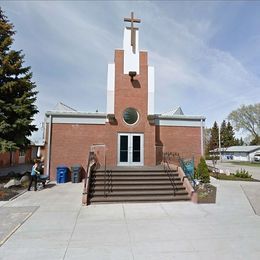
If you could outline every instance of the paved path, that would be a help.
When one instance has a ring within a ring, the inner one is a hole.
[[[82,184],[61,184],[54,187],[37,192],[27,192],[12,202],[5,203],[2,207],[25,207],[39,206],[32,216],[0,247],[0,260],[31,259],[67,259],[109,259],[130,260],[147,259],[151,260],[166,259],[239,259],[256,260],[260,259],[260,217],[256,215],[241,187],[242,182],[219,181],[215,180],[213,184],[217,186],[217,204],[194,204],[190,202],[124,204],[94,205],[87,207],[81,205],[81,198]],[[246,183],[247,188],[260,189],[260,183]]]
[[[241,186],[245,193],[250,203],[253,208],[255,213],[260,216],[260,188],[258,184],[258,183],[254,185],[254,184],[249,185],[246,183],[242,184],[241,185]]]
[[[216,165],[216,169],[217,168],[224,170],[224,173],[227,169],[230,173],[235,173],[236,171],[237,170],[244,169],[250,173],[254,179],[260,180],[260,167],[252,166],[248,166],[236,165],[232,163],[228,162],[220,162],[218,161]],[[208,165],[213,166],[212,161],[208,160],[207,163]]]
[[[37,208],[38,207],[1,207],[0,210],[0,217],[1,221],[0,226],[0,246],[21,226],[33,213]]]

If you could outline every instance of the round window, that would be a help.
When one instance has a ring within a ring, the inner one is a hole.
[[[131,125],[136,123],[137,122],[139,118],[139,114],[138,113],[135,109],[131,108],[127,108],[123,113],[123,118],[126,123]]]

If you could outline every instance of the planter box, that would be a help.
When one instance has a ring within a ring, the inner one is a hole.
[[[209,184],[205,184],[203,189],[200,189],[200,188],[196,191],[197,195],[197,203],[216,203],[216,194],[217,188],[214,186]]]

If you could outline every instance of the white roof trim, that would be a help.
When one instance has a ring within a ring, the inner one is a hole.
[[[197,120],[195,121],[200,120],[198,121],[202,120],[205,121],[206,119],[206,117],[199,115],[157,115],[154,117],[159,119],[176,120]]]
[[[107,114],[105,113],[99,113],[101,112],[96,113],[80,112],[74,111],[76,112],[67,112],[61,111],[63,112],[55,111],[48,111],[47,110],[46,115],[48,118],[51,114],[51,116],[64,117],[84,117],[101,118],[106,118],[107,116]]]

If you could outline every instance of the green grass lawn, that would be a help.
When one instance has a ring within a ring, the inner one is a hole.
[[[256,167],[260,167],[260,161],[259,163],[253,162],[230,162],[235,165],[247,166]]]

